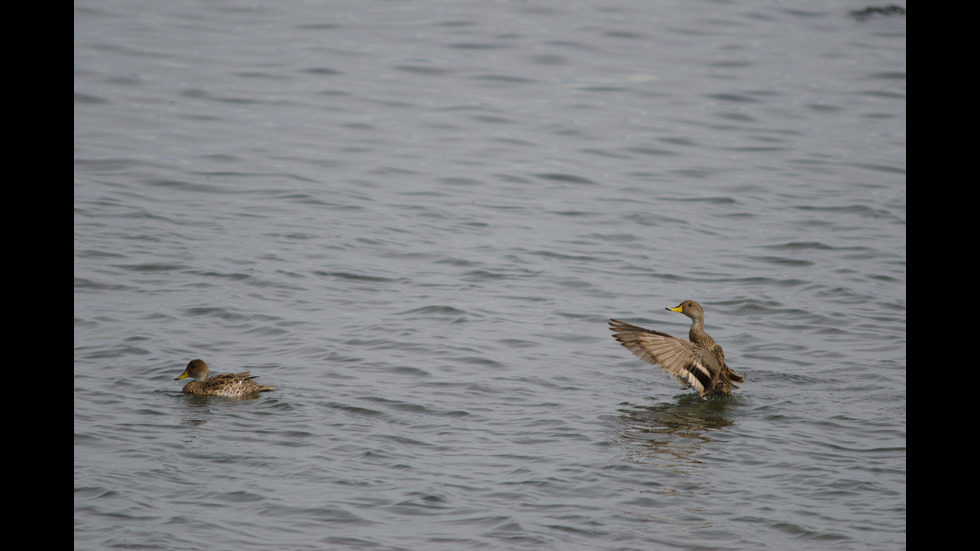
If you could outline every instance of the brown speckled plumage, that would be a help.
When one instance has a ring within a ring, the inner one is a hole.
[[[686,300],[676,307],[667,310],[683,313],[692,319],[688,341],[657,331],[651,330],[616,320],[610,320],[609,324],[615,339],[645,362],[658,366],[681,384],[694,387],[704,397],[710,394],[729,395],[735,384],[744,382],[744,378],[736,373],[727,365],[722,348],[704,330],[704,311],[696,301]]]
[[[194,379],[183,387],[182,392],[189,394],[207,396],[217,396],[233,398],[253,395],[263,391],[272,390],[276,386],[263,385],[254,381],[255,377],[248,372],[232,373],[209,376],[209,366],[199,358],[189,362],[183,373],[174,380],[180,380],[186,378]]]

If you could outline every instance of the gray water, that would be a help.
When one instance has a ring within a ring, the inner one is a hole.
[[[292,1],[140,2],[80,0],[74,6],[74,549],[315,550],[730,550],[902,549],[906,548],[906,20],[904,14],[852,13],[874,5],[855,0],[709,1]],[[705,305],[708,327],[746,383],[730,398],[703,401],[615,343],[605,324],[612,317],[684,336],[690,320],[665,310],[686,298]],[[186,397],[173,379],[197,356],[219,373],[248,369],[279,389],[248,401]]]

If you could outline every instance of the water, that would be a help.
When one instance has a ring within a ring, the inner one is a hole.
[[[906,548],[906,140],[905,15],[853,15],[871,4],[854,1],[470,2],[229,2],[75,2],[74,63],[74,540],[76,549],[397,550],[902,549]],[[690,297],[705,305],[708,331],[724,346],[731,366],[748,380],[732,398],[702,401],[616,344],[605,325],[610,316],[684,336],[688,319],[663,309]],[[196,356],[220,372],[248,369],[279,390],[248,401],[184,397],[173,378]]]

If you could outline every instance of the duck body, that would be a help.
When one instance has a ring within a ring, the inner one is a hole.
[[[744,382],[744,377],[736,373],[727,365],[722,347],[704,331],[704,315],[702,307],[694,300],[686,300],[676,307],[667,310],[684,314],[693,320],[689,333],[689,340],[684,340],[662,332],[648,329],[613,319],[609,323],[614,338],[635,355],[646,362],[658,366],[669,375],[683,385],[693,387],[704,397],[711,395],[729,395],[736,384]]]
[[[229,373],[210,376],[209,367],[203,360],[196,359],[189,362],[183,373],[174,380],[179,380],[187,378],[194,379],[183,386],[182,393],[205,396],[217,396],[231,398],[251,396],[263,391],[274,390],[275,386],[261,384],[254,381],[255,376],[251,376],[249,372]]]

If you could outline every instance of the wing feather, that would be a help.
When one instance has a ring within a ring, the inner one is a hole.
[[[640,359],[650,364],[658,366],[674,379],[683,385],[691,385],[703,395],[707,393],[717,381],[721,368],[713,354],[702,346],[661,332],[644,328],[616,320],[610,320],[610,329],[615,332],[613,337]]]

